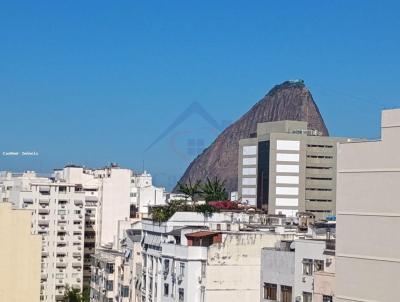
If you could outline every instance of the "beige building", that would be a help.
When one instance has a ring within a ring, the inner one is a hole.
[[[25,210],[13,210],[10,203],[0,203],[0,240],[1,244],[0,253],[0,259],[3,259],[0,263],[0,301],[15,302],[38,302],[40,295],[40,283],[41,241],[40,236],[31,234],[31,211]]]
[[[337,223],[336,302],[375,301],[388,302],[399,301],[400,275],[400,242],[398,232],[400,228],[400,110],[383,110],[382,118],[381,140],[341,144],[338,151]]]
[[[334,301],[336,290],[335,265],[335,241],[326,241],[326,248],[324,253],[327,257],[324,263],[330,265],[324,265],[324,270],[314,271],[313,298],[312,302],[329,302]]]

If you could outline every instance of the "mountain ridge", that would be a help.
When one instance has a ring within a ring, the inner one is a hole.
[[[302,80],[286,81],[273,87],[269,92],[236,121],[222,131],[209,147],[208,147],[190,163],[180,180],[181,183],[186,183],[190,179],[193,181],[200,180],[204,181],[207,177],[212,178],[216,177],[225,182],[225,186],[228,192],[237,190],[238,156],[239,140],[243,138],[248,138],[251,134],[256,132],[257,123],[284,120],[308,121],[308,128],[320,131],[323,136],[330,136],[321,114],[313,98],[311,93]],[[177,187],[173,189],[176,191]]]

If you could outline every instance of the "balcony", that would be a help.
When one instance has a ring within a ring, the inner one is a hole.
[[[42,251],[42,254],[41,252],[42,257],[48,257],[49,254],[48,251]]]
[[[81,257],[81,253],[77,252],[73,252],[73,256],[74,258],[78,258]]]
[[[50,186],[39,186],[39,192],[44,195],[49,195],[50,193]]]
[[[49,226],[49,220],[39,220],[38,223],[39,226],[45,226],[45,227]]]
[[[67,234],[67,230],[66,232],[65,227],[59,227],[59,230],[57,232],[57,236],[60,236],[61,237],[66,235]]]
[[[58,257],[65,257],[66,255],[66,253],[64,252],[57,252],[56,255]]]
[[[79,206],[83,205],[83,200],[74,200],[74,204],[77,206]]]
[[[49,205],[49,199],[40,199],[39,202],[40,205]]]
[[[56,265],[57,268],[66,268],[67,267],[67,263],[61,262],[57,262]]]
[[[50,210],[48,209],[39,209],[38,211],[39,215],[48,215],[50,212]]]
[[[75,263],[72,263],[72,267],[77,268],[77,267],[81,268],[82,266],[82,264],[77,262],[73,262]]]
[[[23,198],[23,203],[26,204],[33,204],[33,199],[31,198]]]
[[[98,196],[96,195],[86,195],[85,197],[85,201],[90,202],[97,202],[98,200]]]
[[[63,241],[58,241],[57,243],[57,247],[65,247],[67,244],[67,242]]]
[[[162,249],[163,253],[167,256],[190,260],[207,260],[207,247],[197,246],[184,246],[172,244],[164,243],[162,243]]]
[[[47,274],[42,273],[41,276],[41,280],[44,280],[42,281],[47,280],[48,276]]]

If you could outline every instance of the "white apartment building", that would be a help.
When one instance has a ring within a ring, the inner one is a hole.
[[[131,204],[135,207],[138,218],[144,217],[148,217],[149,212],[149,208],[152,206],[162,205],[166,203],[165,189],[161,187],[155,187],[152,183],[152,178],[150,174],[146,171],[141,174],[133,174],[131,178]]]
[[[62,298],[66,286],[75,287],[82,290],[82,284],[88,286],[90,282],[90,260],[97,247],[112,247],[118,239],[118,222],[131,220],[131,208],[135,207],[144,209],[146,204],[163,204],[164,189],[152,186],[150,173],[134,174],[131,170],[120,168],[114,165],[96,170],[71,165],[59,170],[55,170],[52,177],[42,177],[33,172],[17,174],[6,172],[0,173],[0,201],[11,201],[15,207],[32,209],[34,213],[32,217],[33,233],[42,235],[43,249],[41,299],[45,301],[55,301]],[[134,190],[139,192],[138,197],[133,194]]]
[[[32,171],[25,174],[17,175],[9,173],[3,174],[3,192],[7,193],[7,197],[16,207],[32,210],[32,230],[34,234],[42,235],[41,287],[40,296],[40,301],[62,301],[66,286],[82,290],[83,249],[84,245],[84,193],[79,186],[69,183],[57,183],[48,178],[38,177]]]
[[[91,296],[90,300],[94,302],[110,301],[127,302],[139,302],[140,300],[137,290],[140,287],[141,273],[141,229],[129,229],[124,231],[124,236],[120,243],[121,245],[120,249],[112,249],[100,248],[92,258]]]
[[[274,246],[279,240],[294,239],[294,233],[283,233],[266,231],[240,231],[250,223],[250,215],[243,213],[216,213],[206,219],[202,214],[190,212],[176,212],[167,222],[159,224],[150,220],[143,220],[142,260],[141,302],[170,302],[174,301],[185,302],[255,301],[259,300],[260,284],[260,251],[263,246]]]

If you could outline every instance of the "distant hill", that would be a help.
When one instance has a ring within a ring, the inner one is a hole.
[[[197,158],[193,160],[183,175],[180,181],[184,183],[190,180],[203,180],[207,177],[213,178],[217,177],[225,182],[226,189],[229,191],[237,191],[239,139],[248,138],[251,134],[256,132],[257,123],[264,122],[284,120],[290,120],[307,121],[310,129],[314,129],[320,131],[324,136],[328,136],[329,134],[318,108],[308,88],[304,85],[303,81],[287,81],[272,88],[267,95],[258,102],[246,113],[238,120],[225,129],[208,148],[203,151]]]

